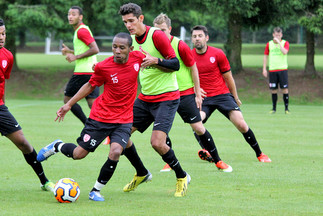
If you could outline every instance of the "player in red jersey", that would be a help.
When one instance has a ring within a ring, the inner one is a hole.
[[[223,162],[220,157],[212,137],[203,124],[200,115],[200,110],[202,106],[202,92],[200,88],[198,73],[195,60],[189,47],[186,43],[178,38],[171,35],[171,19],[165,14],[162,13],[156,17],[153,22],[155,27],[160,28],[167,36],[170,40],[173,47],[180,62],[180,69],[176,73],[181,97],[179,107],[177,111],[185,123],[189,123],[192,128],[195,136],[199,138],[204,146],[212,156],[206,156],[205,152],[199,153],[200,157],[206,160],[210,160],[211,163],[214,163],[219,170],[225,172],[232,172],[232,167]],[[169,166],[167,163],[161,171],[170,171]]]
[[[111,140],[110,149],[108,159],[102,167],[98,178],[89,195],[89,199],[95,201],[105,201],[100,191],[107,183],[112,176],[116,168],[119,158],[122,153],[127,157],[131,157],[136,166],[138,173],[150,173],[143,165],[134,147],[131,151],[127,151],[126,147],[130,136],[133,119],[133,105],[136,97],[137,89],[137,79],[140,68],[144,58],[149,58],[149,53],[145,55],[138,51],[131,52],[133,48],[132,43],[132,39],[128,33],[119,33],[113,38],[112,49],[114,55],[95,65],[94,73],[89,81],[63,106],[57,112],[57,116],[56,120],[62,121],[65,115],[75,103],[85,97],[90,93],[98,86],[104,85],[104,91],[94,102],[89,116],[82,131],[80,136],[77,140],[78,146],[72,143],[64,143],[60,140],[56,140],[42,149],[39,153],[37,159],[39,161],[45,160],[52,155],[59,152],[75,160],[82,159],[87,156],[89,152],[93,152],[108,135]],[[151,180],[152,176],[151,174],[142,182]]]
[[[134,44],[134,50],[138,50],[142,49],[149,52],[153,58],[144,60],[143,70],[140,73],[141,92],[134,104],[134,120],[132,132],[138,131],[142,133],[153,123],[153,129],[150,141],[153,148],[162,157],[163,161],[170,165],[174,171],[177,179],[175,197],[182,197],[186,195],[187,191],[187,187],[191,178],[182,168],[172,149],[166,143],[166,138],[171,128],[179,103],[179,99],[180,95],[176,78],[176,71],[179,70],[179,62],[167,36],[160,30],[154,27],[147,26],[143,23],[144,17],[140,6],[133,3],[129,3],[121,6],[119,12],[126,27],[132,36]],[[144,177],[137,173],[131,182],[122,189],[126,192],[134,190]],[[152,62],[154,67],[145,66],[147,62]],[[133,142],[129,139],[130,144]]]
[[[37,154],[35,150],[31,144],[27,140],[24,135],[21,127],[14,117],[10,112],[5,104],[5,80],[10,78],[10,75],[14,61],[12,53],[5,48],[4,46],[6,38],[6,30],[4,21],[0,18],[0,133],[5,136],[13,142],[22,153],[27,163],[32,167],[34,171],[37,175],[40,180],[42,189],[47,191],[49,190],[53,191],[55,185],[47,179],[44,173],[41,163],[36,160]]]
[[[72,6],[69,10],[67,16],[69,23],[74,29],[74,33],[73,44],[74,50],[70,49],[63,43],[62,54],[66,56],[66,60],[71,63],[71,62],[75,62],[75,67],[73,75],[67,84],[66,88],[64,92],[64,103],[71,99],[84,84],[88,82],[92,74],[93,74],[92,65],[97,62],[96,54],[100,51],[96,43],[91,31],[88,26],[83,23],[83,10],[78,6]],[[76,102],[71,109],[72,112],[84,125],[87,119],[80,105]],[[89,108],[91,108],[94,101],[99,95],[99,88],[96,88],[95,90],[85,97],[88,104]]]
[[[231,72],[230,65],[225,55],[221,49],[208,46],[207,43],[209,39],[207,27],[199,25],[192,28],[191,32],[192,42],[194,46],[193,55],[196,61],[199,72],[200,84],[201,88],[206,92],[206,96],[203,101],[201,115],[204,124],[217,108],[226,118],[228,118],[243,135],[245,139],[255,152],[257,157],[260,162],[271,162],[271,160],[261,151],[255,136],[253,132],[246,123],[239,107],[242,104],[238,96],[234,79]]]

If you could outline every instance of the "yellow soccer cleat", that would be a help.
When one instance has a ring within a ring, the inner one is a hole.
[[[129,192],[137,188],[138,185],[144,182],[147,182],[152,180],[152,175],[148,170],[148,174],[144,176],[137,176],[137,175],[136,173],[134,177],[131,181],[131,182],[126,185],[123,189],[124,192]]]
[[[174,195],[176,197],[182,197],[186,195],[187,191],[188,184],[190,183],[191,179],[190,175],[187,172],[186,175],[184,178],[178,178],[177,180],[176,187],[176,191]]]

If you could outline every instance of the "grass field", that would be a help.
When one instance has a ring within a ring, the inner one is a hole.
[[[233,173],[221,173],[211,164],[200,160],[197,155],[199,148],[188,125],[183,124],[181,119],[177,115],[170,134],[175,152],[183,167],[192,177],[187,196],[182,198],[173,197],[176,180],[173,172],[167,173],[158,172],[165,164],[149,145],[151,129],[143,134],[135,133],[132,137],[145,165],[153,175],[153,182],[142,184],[135,192],[125,193],[121,189],[133,176],[134,170],[125,157],[121,157],[115,174],[102,192],[106,199],[105,203],[88,201],[88,195],[108,154],[108,147],[102,144],[96,151],[81,161],[75,161],[58,154],[43,163],[46,174],[53,182],[65,177],[72,177],[80,184],[81,192],[79,200],[72,204],[59,204],[51,194],[40,190],[38,180],[17,149],[8,139],[1,137],[0,178],[0,215],[138,215],[276,215],[322,215],[322,185],[323,115],[321,107],[293,105],[291,115],[284,115],[282,105],[278,104],[278,112],[274,115],[266,114],[271,105],[246,104],[242,106],[245,119],[253,130],[263,151],[270,156],[273,162],[269,164],[259,163],[251,149],[233,125],[217,112],[209,120],[206,126],[215,139],[221,158],[233,167]],[[62,105],[62,101],[7,99],[6,104],[22,126],[25,135],[37,150],[58,138],[68,142],[75,142],[82,128],[82,124],[70,113],[66,116],[65,122],[60,123],[54,122],[56,110]],[[81,106],[85,107],[84,101]]]

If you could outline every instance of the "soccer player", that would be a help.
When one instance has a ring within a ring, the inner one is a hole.
[[[196,137],[197,135],[207,151],[200,151],[199,156],[206,160],[210,158],[211,162],[215,163],[216,167],[223,172],[232,172],[232,167],[223,162],[219,156],[211,134],[207,131],[202,122],[200,115],[200,110],[202,106],[202,95],[200,87],[197,67],[191,51],[186,43],[178,38],[171,35],[171,19],[165,14],[162,13],[156,17],[153,22],[154,26],[162,30],[166,34],[172,45],[180,62],[180,70],[176,72],[176,75],[180,92],[180,103],[177,111],[185,123],[189,123],[192,128]],[[169,171],[170,167],[167,163],[161,171]],[[211,157],[205,154],[209,152]]]
[[[64,55],[66,55],[66,60],[69,62],[75,62],[75,66],[74,73],[67,85],[65,90],[64,103],[67,103],[77,92],[84,84],[88,82],[92,74],[93,74],[92,65],[96,63],[97,61],[96,55],[99,51],[99,49],[88,26],[83,23],[83,10],[78,6],[72,6],[68,12],[68,19],[69,23],[74,29],[74,35],[73,42],[74,50],[72,50],[63,44],[62,53]],[[87,119],[80,105],[76,103],[71,109],[72,112],[84,125]],[[98,97],[99,93],[99,88],[96,88],[91,94],[87,95],[86,98],[89,108],[91,108],[94,100]]]
[[[234,79],[233,78],[228,60],[222,50],[206,45],[209,39],[207,27],[199,25],[192,27],[191,33],[192,41],[194,48],[192,51],[198,68],[201,88],[206,92],[206,96],[203,101],[201,115],[203,123],[205,123],[214,111],[217,109],[229,120],[233,123],[236,128],[241,132],[247,142],[255,152],[257,157],[260,162],[271,162],[268,156],[261,151],[258,143],[254,134],[245,121],[239,106],[242,104],[238,96]]]
[[[28,142],[23,133],[21,127],[14,117],[10,112],[5,104],[5,80],[10,78],[10,74],[12,69],[14,59],[12,53],[4,47],[6,39],[6,30],[4,20],[0,19],[0,76],[0,133],[5,136],[12,141],[23,154],[26,161],[32,168],[38,177],[41,183],[41,189],[47,191],[54,191],[54,184],[48,180],[45,174],[41,163],[36,160],[37,154],[35,150],[32,145]]]
[[[285,40],[282,40],[282,28],[276,27],[273,31],[273,40],[269,41],[266,46],[264,53],[263,68],[263,76],[267,78],[268,74],[266,66],[267,66],[267,61],[269,61],[269,87],[271,91],[272,97],[272,103],[273,107],[270,113],[275,115],[277,102],[278,83],[283,94],[283,99],[285,107],[285,114],[290,114],[288,107],[289,103],[288,80],[288,69],[287,56],[289,49],[289,42]]]
[[[179,68],[179,62],[167,36],[162,31],[144,24],[144,16],[142,13],[141,7],[133,3],[129,3],[121,6],[119,12],[126,27],[132,36],[134,43],[134,50],[142,49],[149,52],[153,57],[149,59],[144,59],[143,65],[143,70],[141,70],[139,75],[141,87],[141,92],[134,104],[134,120],[132,132],[137,130],[142,133],[154,122],[151,138],[151,144],[154,149],[162,158],[175,172],[177,179],[175,197],[182,197],[186,195],[188,185],[191,178],[182,168],[174,152],[166,143],[166,138],[171,128],[179,103],[179,99],[180,95],[176,78],[176,72]],[[124,187],[124,191],[129,191],[134,190],[145,176],[143,176],[137,173],[132,181]],[[152,61],[155,65],[152,67],[146,64]],[[133,142],[129,139],[129,146]]]
[[[131,158],[131,162],[136,164],[136,168],[138,173],[146,175],[148,173],[147,177],[142,182],[151,180],[152,176],[148,170],[143,165],[133,145],[130,150],[126,148],[131,133],[131,129],[133,118],[133,113],[132,109],[137,91],[137,79],[141,64],[144,58],[149,58],[149,53],[145,55],[138,51],[130,52],[133,50],[132,39],[128,33],[118,33],[114,38],[112,44],[112,50],[114,55],[95,65],[94,72],[89,81],[63,106],[58,110],[56,120],[63,121],[66,114],[74,104],[89,94],[98,86],[104,85],[104,91],[94,102],[90,114],[80,135],[77,140],[78,146],[72,143],[65,143],[61,140],[55,140],[40,151],[37,158],[38,161],[42,161],[59,152],[75,160],[82,159],[87,156],[89,152],[93,152],[108,135],[111,139],[110,148],[108,159],[103,165],[97,180],[89,194],[89,199],[95,201],[104,201],[103,197],[100,193],[101,189],[105,186],[112,176],[118,163],[120,156],[123,152],[126,157]]]

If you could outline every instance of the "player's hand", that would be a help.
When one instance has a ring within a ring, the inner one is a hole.
[[[63,46],[62,50],[61,50],[63,55],[65,55],[71,50],[64,44],[61,45]]]
[[[74,54],[68,53],[67,52],[66,57],[67,55],[66,60],[70,63],[76,60],[76,56]]]
[[[280,40],[277,38],[273,38],[274,43],[280,43]]]
[[[94,64],[93,64],[92,68],[93,72],[97,63],[96,63]]]
[[[196,95],[195,100],[197,107],[201,112],[202,109],[202,105],[203,99],[201,95],[199,94],[200,95]]]
[[[71,106],[69,106],[66,104],[62,106],[56,113],[57,115],[55,121],[57,121],[58,119],[59,122],[64,120],[64,118],[66,114],[71,108]]]
[[[201,92],[201,96],[204,100],[205,97],[207,97],[207,93],[203,90],[205,89],[200,88]]]
[[[144,69],[149,66],[153,65],[157,65],[158,63],[158,58],[151,56],[148,52],[144,51],[141,47],[140,50],[143,54],[147,55],[146,56],[143,60],[142,65],[141,63],[141,68]]]
[[[267,70],[265,69],[263,69],[263,73],[262,71],[263,76],[267,78],[268,74]]]
[[[242,103],[239,98],[235,98],[235,100],[238,106],[240,107],[242,104]]]

